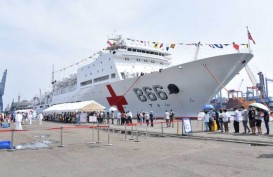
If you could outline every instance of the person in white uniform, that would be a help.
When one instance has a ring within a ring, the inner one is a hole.
[[[29,123],[31,126],[33,117],[32,112],[30,112],[29,111],[28,116]]]
[[[38,116],[39,121],[39,125],[42,125],[43,115],[41,112]]]
[[[166,110],[164,118],[165,118],[167,128],[168,127],[170,127],[170,113]]]
[[[21,113],[19,111],[16,115],[15,120],[16,123],[15,130],[22,130],[22,123],[21,125],[23,117]]]

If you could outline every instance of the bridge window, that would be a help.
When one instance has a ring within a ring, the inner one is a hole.
[[[92,83],[92,80],[88,80],[88,81],[81,82],[80,85],[83,86],[87,85]]]
[[[125,73],[123,72],[121,72],[121,76],[123,80],[124,79],[127,77],[125,77]]]
[[[104,76],[100,77],[94,79],[94,83],[102,81],[107,80],[109,79],[109,75]]]
[[[111,76],[111,78],[115,78],[115,73],[112,73]]]

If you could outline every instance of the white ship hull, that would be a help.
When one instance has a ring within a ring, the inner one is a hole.
[[[142,111],[148,112],[153,111],[155,116],[159,117],[164,115],[165,110],[173,110],[177,117],[196,117],[202,106],[210,101],[225,85],[229,83],[234,76],[250,61],[253,56],[252,54],[244,53],[238,53],[236,54],[232,54],[213,57],[194,61],[164,69],[160,72],[155,72],[141,76],[129,79],[106,83],[72,92],[63,95],[53,96],[51,104],[78,101],[94,100],[107,107],[116,106],[121,111],[131,111],[135,116],[137,112]],[[173,84],[177,86],[180,92],[170,94],[168,87],[169,84]]]

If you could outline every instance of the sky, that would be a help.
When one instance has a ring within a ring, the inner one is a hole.
[[[5,92],[3,97],[4,107],[11,104],[12,100],[17,101],[20,94],[21,100],[30,100],[35,95],[50,90],[53,64],[56,71],[81,60],[106,47],[107,36],[115,32],[131,38],[149,41],[158,41],[166,43],[193,43],[197,42],[206,43],[247,43],[247,36],[246,27],[247,25],[256,44],[251,46],[254,56],[249,65],[255,75],[261,71],[267,77],[273,79],[272,45],[273,17],[273,1],[269,0],[205,0],[176,0],[170,1],[164,0],[82,0],[0,0],[0,78],[6,68],[8,71]],[[170,51],[173,55],[173,65],[193,60],[195,46],[182,46],[176,45],[176,48]],[[226,87],[227,89],[244,90],[248,86],[253,86],[243,69]],[[231,46],[224,49],[213,49],[205,46],[200,48],[198,58],[202,58],[221,54],[237,52]],[[56,74],[55,79],[61,79],[76,71],[77,67],[73,67],[63,72]],[[269,88],[273,97],[273,84],[269,84]]]

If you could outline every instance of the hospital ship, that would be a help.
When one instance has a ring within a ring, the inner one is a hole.
[[[153,111],[155,116],[163,116],[165,111],[174,110],[176,117],[196,117],[203,105],[207,103],[227,84],[228,84],[253,57],[251,53],[238,53],[222,55],[201,59],[175,65],[171,65],[172,61],[172,56],[168,51],[157,48],[125,38],[121,35],[117,35],[108,39],[110,45],[105,49],[97,53],[97,57],[93,61],[78,68],[76,74],[71,75],[58,81],[52,80],[52,90],[44,95],[36,98],[36,100],[34,108],[41,110],[60,103],[78,102],[90,100],[94,100],[106,107],[116,107],[118,111],[122,112],[131,111],[135,116],[137,112],[143,111],[148,112]]]

